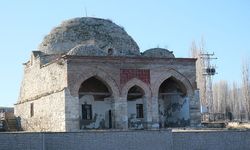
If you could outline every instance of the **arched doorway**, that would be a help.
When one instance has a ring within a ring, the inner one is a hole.
[[[160,86],[158,95],[159,115],[159,120],[160,126],[161,128],[172,127],[181,127],[188,126],[190,122],[189,107],[189,99],[187,96],[187,90],[183,83],[175,78],[171,77],[162,82]]]
[[[100,79],[98,77],[94,76],[84,81],[81,85],[78,94],[79,94],[80,114],[80,128],[83,129],[105,129],[112,128],[112,118],[111,103],[111,99],[112,93],[109,86],[104,82]]]
[[[143,89],[136,85],[135,85],[129,89],[128,92],[127,96],[128,120],[128,128],[133,129],[142,129],[144,128],[143,124],[145,116],[145,110],[144,106],[145,96],[144,96],[145,94],[143,90]]]

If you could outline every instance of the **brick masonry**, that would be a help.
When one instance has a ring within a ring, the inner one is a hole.
[[[120,69],[120,82],[121,86],[122,86],[128,82],[130,80],[134,78],[135,78],[139,79],[147,84],[150,84],[150,70],[146,69]]]

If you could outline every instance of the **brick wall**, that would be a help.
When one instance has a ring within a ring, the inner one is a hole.
[[[130,80],[134,78],[135,78],[139,79],[147,84],[150,84],[150,70],[148,69],[120,69],[120,85],[122,86],[128,82]]]

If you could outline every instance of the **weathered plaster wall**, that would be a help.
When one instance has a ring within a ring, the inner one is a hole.
[[[21,118],[21,123],[23,130],[32,131],[66,131],[65,124],[65,90],[60,91],[34,100],[16,105],[15,106],[15,116],[20,116]],[[33,103],[34,109],[34,116],[31,117],[30,112],[31,106],[30,108],[31,103]]]
[[[189,102],[189,98],[187,97],[180,97],[179,95],[175,96],[177,95],[173,96],[164,96],[163,99],[159,99],[159,108],[160,122],[160,126],[163,127],[182,127],[189,126],[190,124]]]
[[[108,113],[110,109],[111,111],[111,103],[112,103],[109,99],[101,100],[94,100],[94,97],[91,95],[85,95],[87,96],[83,96],[80,100],[80,104],[79,108],[80,112],[80,117],[82,117],[81,109],[82,111],[81,105],[86,103],[87,104],[91,104],[92,106],[92,116],[93,120],[89,121],[86,121],[82,122],[81,128],[84,129],[105,129],[109,128],[109,120]]]
[[[130,118],[135,115],[136,117],[136,104],[143,104],[143,100],[141,99],[137,99],[135,100],[126,102],[128,103],[128,117]]]
[[[128,127],[134,129],[142,129],[144,128],[143,123],[144,121],[145,123],[145,119],[143,119],[147,116],[144,115],[144,118],[136,118],[137,111],[136,108],[136,104],[143,104],[143,102],[142,98],[138,99],[132,101],[129,101],[127,102],[128,106]],[[143,109],[146,109],[144,108],[145,106],[143,105]]]

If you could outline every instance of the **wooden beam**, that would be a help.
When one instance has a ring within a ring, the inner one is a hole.
[[[106,96],[110,96],[111,94],[110,93],[102,92],[79,92],[79,95],[95,95]]]
[[[165,93],[159,93],[159,95],[183,95],[185,93],[177,92],[169,92]]]
[[[128,93],[128,96],[143,96],[143,94],[141,93]]]

